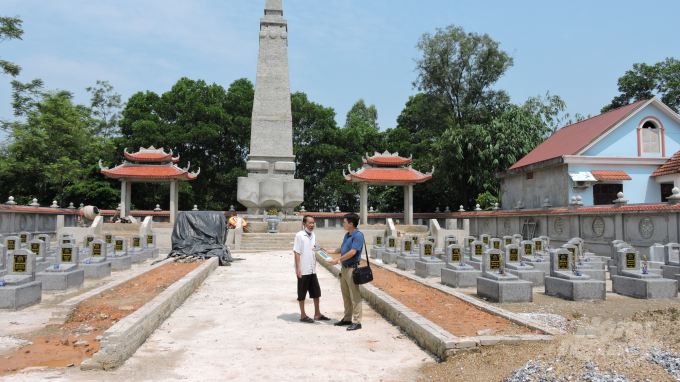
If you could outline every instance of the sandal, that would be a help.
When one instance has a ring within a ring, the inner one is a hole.
[[[331,319],[323,315],[322,314],[319,318],[315,318],[315,320],[320,321],[327,321]]]
[[[314,320],[308,316],[304,318],[299,320],[300,322],[309,323],[314,323]]]

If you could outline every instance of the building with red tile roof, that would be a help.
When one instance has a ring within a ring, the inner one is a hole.
[[[343,175],[348,182],[360,183],[361,189],[361,196],[360,200],[361,210],[361,222],[365,224],[367,221],[368,203],[367,198],[368,186],[404,186],[404,222],[407,224],[413,224],[413,185],[424,182],[432,178],[434,167],[430,173],[423,173],[416,170],[411,167],[412,158],[404,158],[399,156],[398,153],[390,153],[387,151],[381,154],[377,152],[372,156],[367,156],[363,160],[363,167],[356,171],[352,171],[348,166],[349,174],[345,174],[343,169]]]
[[[190,162],[186,168],[181,168],[176,164],[180,157],[172,157],[172,151],[166,153],[162,148],[156,149],[152,146],[148,148],[141,148],[137,153],[128,153],[126,148],[124,152],[125,157],[133,162],[127,161],[113,168],[103,167],[100,159],[99,164],[102,174],[109,178],[121,180],[121,216],[125,217],[130,214],[131,196],[131,183],[170,183],[170,220],[173,224],[178,212],[178,195],[179,181],[190,181],[196,179],[201,169],[196,172],[189,172]]]
[[[680,116],[655,97],[630,104],[561,128],[507,170],[496,174],[501,183],[501,200],[504,209],[512,209],[521,201],[523,208],[539,208],[546,203],[555,207],[568,207],[575,197],[587,206],[613,204],[619,192],[623,192],[629,203],[664,203],[674,186],[680,187],[680,158],[677,153],[680,149]]]

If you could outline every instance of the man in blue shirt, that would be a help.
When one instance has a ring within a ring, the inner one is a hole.
[[[344,306],[344,316],[341,321],[334,324],[336,326],[348,326],[347,330],[350,331],[361,329],[362,309],[362,298],[360,294],[359,287],[354,282],[352,277],[353,271],[359,265],[364,244],[364,235],[357,228],[359,221],[359,216],[354,213],[349,213],[344,216],[343,228],[348,231],[343,240],[341,247],[331,251],[322,248],[327,254],[341,254],[340,258],[334,260],[330,262],[331,265],[342,264],[340,283]]]

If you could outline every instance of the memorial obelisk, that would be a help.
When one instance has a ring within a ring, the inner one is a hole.
[[[248,177],[238,177],[237,201],[247,207],[248,215],[255,216],[261,215],[271,207],[282,209],[288,214],[292,214],[294,208],[303,202],[304,180],[293,179],[296,166],[293,151],[292,117],[287,50],[288,41],[287,22],[283,17],[282,0],[266,0],[264,19],[260,19],[259,52],[252,119],[250,152],[246,166]]]

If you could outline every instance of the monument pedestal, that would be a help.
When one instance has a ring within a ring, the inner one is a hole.
[[[32,281],[30,276],[19,276],[9,275],[5,277],[6,286],[0,287],[0,309],[17,309],[37,303],[41,301],[42,289],[42,283],[39,281]]]
[[[145,262],[148,258],[150,253],[146,250],[132,250],[128,253],[132,260],[130,261],[134,264],[139,264]]]
[[[619,276],[615,275],[611,276],[613,292],[631,297],[643,299],[663,299],[676,298],[678,294],[678,280],[670,280],[662,278],[658,275],[654,274],[642,275],[642,274],[635,277]]]
[[[111,264],[111,271],[120,271],[127,270],[131,268],[132,261],[132,257],[128,255],[120,256],[116,255],[115,257],[109,257],[108,260]]]
[[[64,290],[74,288],[80,288],[84,283],[84,270],[80,269],[76,269],[72,270],[68,269],[59,269],[49,268],[44,271],[36,274],[36,280],[42,282],[42,290]]]
[[[407,255],[401,255],[397,256],[397,261],[396,259],[397,267],[398,269],[403,270],[413,270],[415,269],[416,261],[418,261],[420,257],[417,255],[405,254]]]
[[[516,276],[508,274],[507,276],[499,275],[493,279],[482,276],[477,279],[477,292],[478,296],[485,298],[493,302],[503,303],[516,302],[533,302],[533,297],[532,282],[521,280]]]
[[[90,264],[86,264],[84,261],[79,264],[79,268],[84,269],[84,277],[87,279],[99,279],[111,276],[111,262],[107,261],[97,263],[93,262]]]
[[[382,252],[382,260],[384,264],[393,264],[397,263],[397,258],[402,254],[399,252],[393,252],[386,250]]]
[[[606,300],[606,285],[605,281],[593,280],[587,277],[582,277],[574,276],[575,279],[566,279],[557,277],[545,276],[545,291],[546,295],[554,296],[568,300],[574,301],[593,300]]]
[[[441,282],[452,287],[461,288],[473,287],[477,286],[477,278],[482,277],[482,272],[469,265],[462,266],[457,264],[450,264],[446,267],[441,269]]]
[[[544,286],[545,273],[540,270],[532,269],[533,267],[529,265],[524,267],[520,266],[510,268],[509,263],[506,268],[506,271],[511,274],[517,276],[521,280],[528,281],[532,283],[534,287]]]
[[[661,265],[662,273],[662,277],[666,279],[676,280],[676,275],[680,273],[680,266],[670,265]]]
[[[445,264],[442,260],[435,258],[434,260],[430,258],[423,258],[415,261],[415,274],[423,278],[436,276],[437,277],[441,277],[441,270],[444,268]]]

